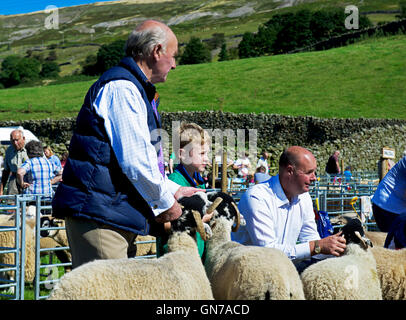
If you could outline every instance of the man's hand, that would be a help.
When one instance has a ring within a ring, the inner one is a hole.
[[[177,191],[174,196],[176,200],[177,200],[183,197],[189,197],[193,195],[195,193],[201,191],[206,192],[204,191],[206,190],[197,188],[191,187],[180,187]]]
[[[319,240],[319,245],[321,249],[321,253],[326,254],[330,254],[335,256],[339,256],[343,254],[345,250],[346,246],[346,242],[345,238],[341,236],[342,232],[341,230],[339,233],[330,236]]]
[[[179,218],[181,216],[182,212],[180,204],[175,200],[175,202],[172,207],[167,210],[163,212],[155,218],[156,222],[161,223],[163,223],[175,220]]]

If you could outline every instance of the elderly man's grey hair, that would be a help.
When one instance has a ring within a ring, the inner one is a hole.
[[[144,59],[150,56],[155,46],[161,44],[163,52],[165,54],[168,40],[168,30],[158,25],[155,26],[147,29],[137,30],[139,29],[135,29],[129,36],[124,48],[127,56],[130,56],[137,60],[140,59]]]

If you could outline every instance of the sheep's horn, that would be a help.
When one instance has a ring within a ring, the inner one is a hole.
[[[218,197],[217,197],[207,210],[206,213],[206,214],[210,214],[216,210],[216,209],[223,200],[222,198]]]
[[[194,210],[192,210],[192,213],[196,223],[197,228],[196,229],[196,230],[200,235],[202,239],[202,240],[206,241],[207,239],[205,230],[200,213],[198,211]]]
[[[234,222],[236,222],[235,226],[232,227],[232,232],[236,232],[239,228],[241,220],[240,217],[240,213],[237,206],[233,201],[232,204],[234,207],[236,211],[236,215],[235,219],[236,221]]]
[[[360,239],[362,247],[365,249],[369,248],[368,247],[368,245],[365,240],[360,234],[359,231],[356,231],[354,232],[357,237],[358,238]]]

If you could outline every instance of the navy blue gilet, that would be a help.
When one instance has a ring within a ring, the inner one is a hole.
[[[122,171],[115,156],[104,127],[104,120],[97,115],[92,105],[100,89],[107,83],[114,80],[129,80],[137,87],[147,107],[148,126],[150,131],[161,128],[160,114],[154,112],[151,104],[156,92],[154,84],[150,83],[133,59],[125,56],[118,65],[108,70],[92,85],[87,94],[76,121],[76,126],[69,146],[69,157],[63,171],[63,180],[57,188],[52,203],[54,217],[62,218],[69,216],[91,219],[118,228],[138,234],[147,234],[149,230],[148,220],[153,221],[154,216],[151,208]],[[162,138],[158,137],[150,142],[155,146]],[[159,153],[159,146],[154,149]]]

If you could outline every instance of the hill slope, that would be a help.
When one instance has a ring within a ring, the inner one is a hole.
[[[305,8],[312,10],[331,8],[341,8],[343,11],[346,5],[358,5],[360,12],[368,12],[373,21],[392,21],[396,15],[391,11],[398,10],[398,0],[370,0],[366,1],[320,0],[211,0],[204,1],[198,0],[123,0],[62,8],[58,8],[58,22],[55,29],[45,29],[45,22],[52,13],[38,12],[22,15],[4,16],[0,15],[0,60],[6,56],[13,53],[24,55],[28,49],[34,50],[41,53],[46,57],[49,53],[49,46],[57,46],[58,63],[64,64],[61,68],[61,76],[68,75],[75,71],[80,70],[79,62],[84,61],[88,54],[97,52],[99,46],[120,39],[126,39],[130,31],[142,20],[149,18],[159,19],[169,24],[178,36],[180,43],[187,42],[191,36],[197,36],[203,39],[212,37],[212,33],[224,33],[227,38],[228,46],[237,46],[243,33],[247,31],[255,32],[260,24],[269,20],[273,14],[297,10]],[[385,14],[370,13],[378,10],[387,12]]]
[[[406,35],[400,35],[387,38],[370,39],[354,45],[325,51],[273,56],[196,65],[180,66],[170,72],[167,82],[157,85],[161,98],[160,110],[167,111],[192,110],[218,110],[244,113],[257,112],[291,115],[308,115],[320,117],[355,118],[393,118],[406,119],[406,90],[404,90],[406,81]],[[0,90],[0,120],[13,119],[56,118],[67,116],[75,116],[92,81],[69,84],[30,88]]]

